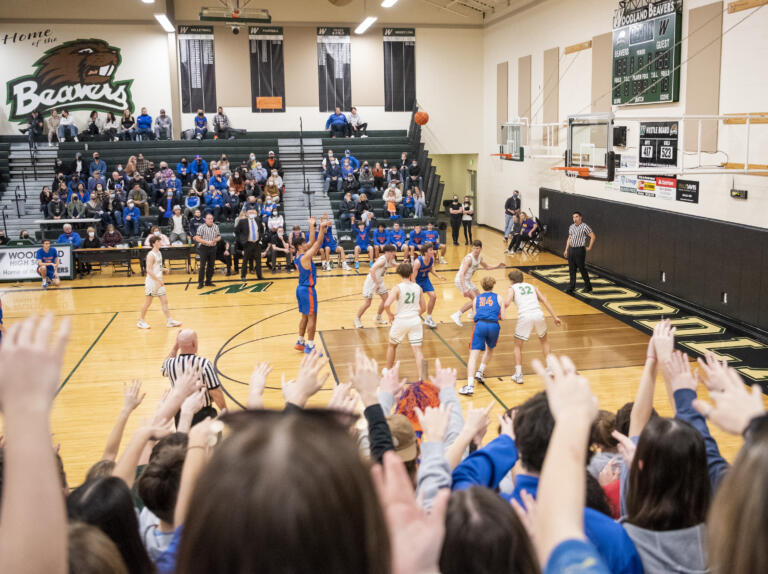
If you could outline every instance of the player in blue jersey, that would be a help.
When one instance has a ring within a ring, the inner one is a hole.
[[[425,243],[430,242],[433,244],[435,252],[439,254],[439,264],[446,264],[447,262],[444,257],[446,250],[446,246],[440,243],[439,231],[435,229],[433,223],[429,222],[426,229],[422,231]]]
[[[314,241],[310,245],[302,235],[294,239],[294,245],[297,255],[293,261],[299,272],[299,280],[296,292],[299,311],[301,315],[299,326],[299,337],[294,349],[310,354],[314,349],[314,339],[317,317],[316,268],[312,260],[322,244],[327,225],[327,221],[321,223],[317,234],[315,230],[316,221],[314,217],[309,217],[309,232],[308,237],[315,237]]]
[[[379,223],[377,229],[373,231],[372,238],[374,249],[374,258],[377,259],[383,252],[383,248],[390,243],[390,233],[385,228],[384,223]]]
[[[36,251],[36,259],[38,263],[38,273],[42,278],[42,286],[45,290],[51,282],[57,286],[60,281],[58,273],[58,252],[56,248],[51,246],[51,240],[44,240],[41,248]]]
[[[389,243],[395,246],[397,251],[404,251],[404,247],[406,240],[406,235],[404,231],[400,227],[399,223],[395,222],[392,229],[389,233]]]
[[[332,268],[330,258],[332,254],[338,255],[339,266],[346,271],[351,270],[346,261],[346,255],[343,248],[338,244],[333,232],[333,225],[329,219],[328,215],[324,214],[321,219],[321,223],[326,222],[328,227],[327,228],[321,246],[321,259],[323,262],[323,269],[329,272]]]
[[[425,242],[424,236],[422,231],[420,225],[416,225],[412,231],[408,235],[408,240],[403,249],[404,257],[411,259],[411,264],[418,255],[421,248]]]
[[[499,321],[504,318],[505,306],[500,297],[493,291],[496,281],[492,276],[485,276],[481,283],[482,290],[473,301],[474,315],[474,326],[470,348],[470,353],[467,365],[467,385],[458,391],[464,395],[472,395],[474,391],[474,380],[484,384],[484,372],[485,368],[492,358],[498,340],[500,329]],[[483,350],[483,356],[478,370],[475,373],[475,367],[479,354]]]
[[[373,255],[374,251],[373,247],[370,242],[369,233],[370,228],[364,222],[360,221],[354,231],[355,235],[354,264],[355,269],[359,269],[359,257],[362,252],[367,252],[369,257],[369,267],[373,265],[374,259]]]
[[[432,312],[436,302],[436,296],[434,287],[430,281],[429,274],[432,273],[439,281],[444,281],[444,278],[438,275],[434,269],[435,257],[433,244],[429,242],[422,246],[422,255],[416,258],[413,265],[413,281],[421,287],[423,293],[427,295],[428,301],[424,321],[427,326],[431,328],[436,328],[437,326],[432,317]]]

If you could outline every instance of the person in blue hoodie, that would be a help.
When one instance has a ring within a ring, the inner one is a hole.
[[[356,157],[352,155],[349,149],[346,149],[344,159],[343,157],[342,161],[350,160],[349,161],[356,174],[360,167],[360,161]]]
[[[224,203],[224,199],[221,192],[218,189],[211,185],[208,192],[205,195],[205,200],[206,206],[204,211],[206,215],[208,214],[212,214],[215,221],[220,221]]]
[[[184,185],[188,184],[191,177],[191,168],[186,157],[182,156],[177,164],[176,168],[176,172],[179,178]]]
[[[208,171],[208,164],[200,155],[196,155],[194,160],[189,167],[189,173],[192,179],[199,173],[203,174],[204,177],[207,177]]]
[[[347,120],[346,115],[342,113],[341,108],[337,106],[334,113],[329,116],[325,126],[326,130],[330,131],[332,137],[335,138],[339,135],[346,138],[347,130]]]
[[[136,119],[137,138],[140,140],[147,139],[154,140],[154,133],[152,129],[153,118],[147,113],[147,109],[144,106],[141,110],[141,114]]]
[[[346,179],[351,174],[354,178],[355,173],[355,169],[351,163],[348,158],[344,158],[342,166],[341,165],[342,178]]]
[[[524,490],[536,499],[539,478],[555,423],[544,392],[539,392],[516,409],[512,434],[502,434],[483,448],[472,453],[455,468],[452,475],[452,490],[461,490],[476,486],[484,486],[494,490],[520,459],[519,471],[515,476],[515,488],[512,494],[500,494],[507,500],[513,499],[523,506],[521,494]],[[642,574],[644,570],[637,549],[622,525],[608,516],[590,508],[584,508],[584,526],[587,539],[594,545],[611,572],[615,574]],[[586,451],[584,455],[586,473]]]

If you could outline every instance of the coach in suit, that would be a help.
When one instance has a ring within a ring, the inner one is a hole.
[[[248,217],[240,219],[237,224],[235,230],[236,239],[238,243],[242,248],[244,253],[241,270],[241,279],[245,280],[250,262],[255,259],[257,278],[262,279],[261,249],[262,239],[264,236],[264,229],[262,221],[256,209],[249,207],[246,213]]]

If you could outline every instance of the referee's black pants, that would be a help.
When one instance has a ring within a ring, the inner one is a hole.
[[[255,260],[255,267],[258,279],[263,279],[262,273],[261,250],[261,242],[247,241],[244,247],[244,255],[241,270],[241,279],[246,280],[247,271],[251,261]]]
[[[218,414],[213,406],[205,406],[193,415],[191,426],[195,426],[196,424],[203,421],[206,417],[216,418]],[[177,429],[178,428],[180,417],[181,412],[180,410],[175,414],[174,418]]]
[[[569,291],[574,291],[576,284],[576,270],[579,269],[586,290],[591,290],[592,288],[588,273],[585,266],[586,252],[586,247],[569,247],[568,254],[569,273],[570,275]]]
[[[198,278],[198,285],[203,286],[205,281],[206,285],[212,282],[217,252],[216,246],[199,245],[198,248],[200,262]]]

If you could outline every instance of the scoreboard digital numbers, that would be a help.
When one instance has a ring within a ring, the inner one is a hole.
[[[653,2],[628,10],[631,0],[625,0],[615,12],[613,26],[613,48],[612,105],[642,104],[679,101],[680,80],[680,44],[682,29],[682,0],[664,0]]]

